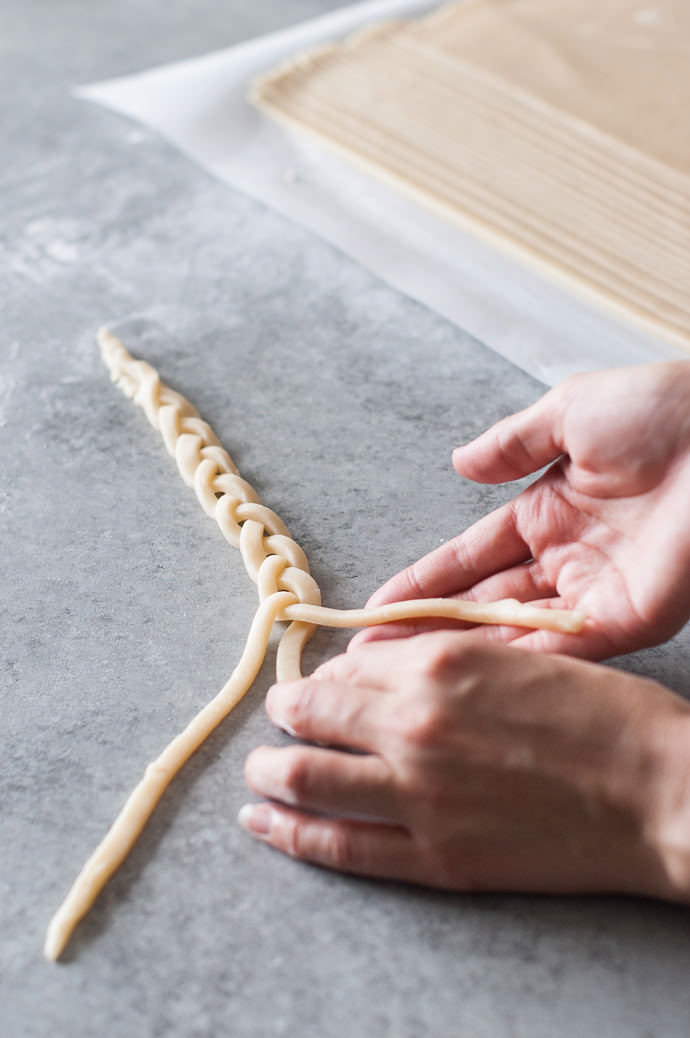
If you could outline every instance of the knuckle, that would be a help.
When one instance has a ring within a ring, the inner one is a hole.
[[[300,730],[302,726],[302,720],[304,716],[308,711],[308,702],[305,703],[308,694],[303,688],[297,693],[285,698],[282,704],[280,715],[282,726],[289,731],[296,732]]]
[[[483,687],[488,661],[494,669],[501,660],[502,648],[488,641],[485,631],[479,639],[473,632],[439,632],[434,634],[424,652],[424,676],[428,687],[447,699],[457,694],[464,697]]]
[[[296,803],[303,801],[308,796],[312,783],[312,772],[308,756],[303,752],[296,750],[286,755],[286,762],[284,766],[283,785],[290,801]]]
[[[418,565],[415,562],[404,571],[402,575],[412,598],[416,599],[424,597],[424,593],[423,584],[418,575]]]
[[[349,649],[347,652],[332,658],[323,663],[317,668],[312,677],[322,681],[340,681],[347,682],[353,680],[359,671],[357,655],[359,650]]]
[[[309,679],[303,679],[290,686],[276,686],[269,691],[266,702],[267,712],[274,722],[291,734],[303,733],[309,726],[311,716],[315,706],[314,700],[316,691],[314,683]]]
[[[272,845],[291,857],[304,857],[302,850],[302,829],[300,819],[292,814],[284,811],[276,810],[271,837]]]
[[[462,652],[463,641],[462,636],[452,632],[444,631],[429,633],[424,649],[422,669],[424,677],[429,681],[435,683],[441,683],[447,680],[457,669]]]
[[[367,684],[371,658],[381,651],[381,646],[375,642],[369,642],[354,648],[335,660],[332,677],[334,682],[343,685],[353,685],[358,686]]]
[[[282,817],[280,828],[280,838],[279,843],[282,850],[291,857],[296,858],[303,858],[309,855],[304,853],[303,840],[303,831],[302,826],[298,819]]]
[[[520,432],[512,423],[498,424],[494,432],[496,450],[507,471],[514,474],[515,479],[523,475],[525,464],[530,462],[530,457],[528,449],[521,437]]]
[[[353,871],[357,864],[357,858],[355,844],[347,827],[334,822],[330,823],[304,816],[283,814],[280,821],[280,830],[277,843],[281,850],[292,858],[308,861],[341,871]]]
[[[352,870],[357,862],[354,843],[350,829],[343,825],[330,824],[323,829],[320,851],[320,858],[323,863],[344,871]]]
[[[447,730],[448,724],[447,712],[442,701],[437,697],[431,694],[424,699],[411,705],[406,709],[400,711],[399,716],[400,733],[404,743],[414,748],[424,748],[436,745]]]

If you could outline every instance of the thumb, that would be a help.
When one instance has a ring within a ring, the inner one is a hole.
[[[515,480],[534,472],[554,461],[566,452],[562,433],[562,420],[565,402],[558,390],[550,390],[539,401],[527,408],[501,420],[471,442],[455,449],[452,456],[453,464],[458,473],[474,481],[486,483],[499,483]]]

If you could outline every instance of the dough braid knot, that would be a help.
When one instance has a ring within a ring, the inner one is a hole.
[[[320,589],[310,574],[307,558],[276,513],[262,503],[254,488],[239,475],[236,466],[210,426],[201,417],[189,401],[162,382],[156,370],[144,361],[134,359],[116,337],[105,329],[98,334],[101,350],[114,382],[143,409],[151,425],[161,433],[167,450],[175,459],[179,471],[186,484],[193,488],[204,511],[217,522],[226,539],[240,550],[247,572],[258,587],[260,602],[279,591],[287,591],[292,597],[288,604],[321,605]]]

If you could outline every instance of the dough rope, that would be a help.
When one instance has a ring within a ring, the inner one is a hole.
[[[355,627],[423,617],[445,617],[477,623],[499,623],[577,633],[586,622],[583,615],[563,610],[542,609],[510,600],[488,603],[441,599],[401,602],[371,609],[337,610],[322,607],[320,591],[310,572],[304,551],[290,536],[280,517],[262,503],[254,489],[241,476],[211,428],[185,398],[164,384],[151,364],[133,358],[118,339],[105,329],[98,334],[102,355],[115,383],[143,409],[150,423],[159,431],[186,484],[193,488],[205,512],[217,522],[228,542],[238,547],[250,578],[258,585],[259,603],[241,659],[225,685],[148,767],[106,835],[85,864],[49,925],[43,953],[50,961],[59,958],[78,922],[84,917],[111,876],[127,857],[168,785],[180,769],[251,687],[263,662],[275,620],[290,622],[279,642],[276,658],[277,681],[300,677],[302,649],[316,626]]]

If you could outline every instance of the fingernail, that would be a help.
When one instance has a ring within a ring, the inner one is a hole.
[[[272,686],[269,690],[267,694],[265,703],[267,712],[273,724],[278,727],[291,737],[298,738],[297,731],[284,719],[282,710],[280,705],[276,705],[276,700],[285,694],[284,689],[279,686]]]
[[[272,811],[269,805],[265,803],[247,804],[242,806],[238,814],[238,822],[241,828],[253,835],[260,837],[265,837],[271,834]]]

